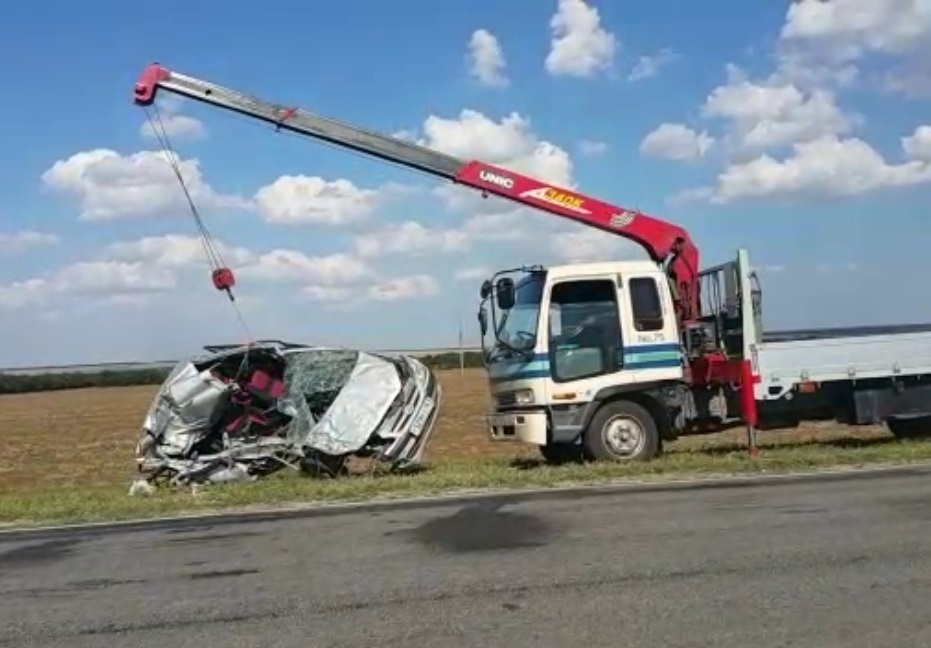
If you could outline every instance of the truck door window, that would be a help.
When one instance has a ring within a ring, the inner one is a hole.
[[[628,283],[634,326],[637,331],[644,332],[658,331],[664,329],[664,321],[659,291],[655,279],[647,277],[636,277],[630,279]]]
[[[617,303],[617,288],[613,281],[605,279],[560,282],[553,286],[550,297],[549,322],[549,344],[552,376],[555,381],[562,382],[612,373],[618,370],[621,344],[621,332]]]

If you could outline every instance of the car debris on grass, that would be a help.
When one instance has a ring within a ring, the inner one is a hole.
[[[397,357],[345,348],[294,344],[271,340],[242,345],[205,346],[206,353],[179,361],[159,389],[143,421],[141,437],[136,446],[137,467],[141,474],[129,492],[149,492],[161,485],[177,486],[255,480],[289,467],[317,476],[342,476],[350,458],[372,458],[393,471],[419,466],[434,428],[441,401],[441,387],[433,371],[414,357],[403,355]]]

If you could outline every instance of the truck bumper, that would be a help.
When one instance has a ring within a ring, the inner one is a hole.
[[[518,441],[543,446],[547,444],[547,432],[548,424],[546,412],[511,412],[486,415],[486,422],[491,440],[496,441]]]

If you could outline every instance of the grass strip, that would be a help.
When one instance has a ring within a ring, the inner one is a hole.
[[[0,521],[4,526],[122,520],[266,506],[361,501],[498,489],[540,488],[571,485],[602,484],[627,480],[662,479],[791,472],[823,468],[915,463],[931,460],[931,440],[903,441],[876,439],[850,444],[790,444],[765,447],[757,458],[749,458],[745,449],[730,446],[670,452],[652,462],[621,464],[606,463],[547,466],[535,459],[498,457],[438,458],[422,472],[410,475],[358,475],[332,480],[318,480],[288,472],[258,482],[201,487],[197,490],[161,490],[150,496],[128,496],[128,485],[75,489],[5,491],[0,498]]]

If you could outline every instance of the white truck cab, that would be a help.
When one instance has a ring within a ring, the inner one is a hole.
[[[492,439],[522,441],[540,446],[549,455],[572,453],[598,402],[610,395],[683,383],[684,359],[668,280],[660,266],[649,261],[625,261],[525,268],[516,282],[505,276],[492,285],[490,281],[483,284],[483,298],[495,292],[499,298],[491,303],[494,326],[491,348],[484,349],[494,408],[487,420]],[[656,431],[638,429],[638,422],[620,412],[604,441],[609,447],[593,449],[593,454],[634,457],[656,453]],[[488,314],[480,314],[484,340],[488,325]]]

